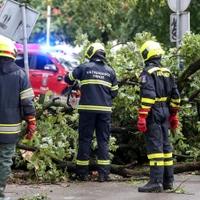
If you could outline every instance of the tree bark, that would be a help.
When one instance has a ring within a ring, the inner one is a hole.
[[[196,162],[192,162],[184,163],[178,163],[175,165],[174,172],[176,174],[184,172],[194,171],[196,170],[200,170],[200,161]]]
[[[126,166],[111,164],[111,173],[116,174],[117,174],[124,177],[141,176],[149,176],[149,167],[136,167],[136,163],[133,163],[132,166],[124,165]],[[191,162],[187,163],[179,163],[174,166],[174,173],[176,174],[180,173],[193,171],[198,170],[200,170],[200,162]],[[71,162],[66,162],[68,163],[63,163],[62,168],[65,167],[63,166],[67,167],[67,170],[73,173],[76,167],[74,166],[76,165]],[[90,170],[96,170],[97,168],[96,164],[94,163],[93,162],[90,166]],[[131,168],[128,167],[133,167]],[[133,168],[134,167],[136,168]]]
[[[185,86],[188,81],[188,78],[193,74],[199,70],[200,70],[200,59],[190,65],[180,76],[178,79],[178,82],[177,82],[180,93],[184,88]]]
[[[189,99],[189,103],[191,101],[197,100],[196,99],[200,93],[200,89],[199,89],[195,91],[190,95]]]
[[[148,176],[149,174],[149,167],[138,167],[137,165],[137,161],[134,162],[126,165],[121,165],[111,164],[111,173],[117,174],[123,176],[123,177],[140,176]],[[178,163],[175,165],[174,166],[174,172],[175,174],[192,171],[199,170],[200,170],[200,161],[196,162],[180,163]],[[61,161],[54,158],[52,158],[57,165],[61,168],[63,169],[67,169],[70,172],[75,172],[76,168],[76,164],[70,161]],[[29,147],[25,145],[18,144],[17,147],[24,150],[30,151],[34,151],[38,150],[37,148],[33,147]],[[90,165],[90,170],[97,170],[97,166],[98,167],[95,162],[91,162]]]

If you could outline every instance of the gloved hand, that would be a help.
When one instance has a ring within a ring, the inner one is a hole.
[[[138,116],[137,127],[140,132],[145,133],[147,130],[146,120],[149,110],[147,109],[139,109],[138,113],[140,114]]]
[[[145,133],[147,131],[146,122],[146,117],[139,116],[138,119],[137,124],[137,128],[140,132]]]
[[[170,127],[173,131],[174,130],[177,128],[178,128],[179,122],[178,115],[175,113],[172,114],[171,113],[169,117]]]
[[[34,134],[35,134],[36,130],[36,121],[35,116],[29,116],[25,117],[25,119],[27,123],[26,134],[25,138],[29,140],[30,140],[32,139]]]

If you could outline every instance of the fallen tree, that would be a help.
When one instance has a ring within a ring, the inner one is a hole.
[[[136,176],[138,177],[143,176],[147,176],[149,175],[149,171],[148,166],[138,166],[138,165],[137,161],[136,161],[129,164],[123,165],[111,164],[111,173],[119,175],[125,177],[129,177]],[[192,162],[180,163],[176,163],[174,166],[174,173],[176,174],[180,173],[193,171],[198,170],[200,170],[200,161],[196,162]],[[63,161],[59,160],[54,157],[52,157],[57,166],[63,170],[66,170],[71,173],[75,173],[76,169],[76,165],[74,162],[70,161]],[[25,146],[27,145],[18,144],[18,148],[22,149],[26,151],[29,151],[33,152],[38,151],[40,150],[34,147]],[[97,166],[95,161],[93,159],[90,163],[90,171],[94,171],[97,170],[98,166]],[[186,157],[183,155],[178,155],[181,156]]]

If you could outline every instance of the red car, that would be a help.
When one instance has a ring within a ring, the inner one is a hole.
[[[73,61],[71,58],[67,59],[67,55],[64,55],[53,52],[50,50],[44,50],[41,45],[35,44],[28,44],[28,51],[29,69],[29,73],[30,81],[32,85],[35,95],[43,94],[50,90],[54,93],[58,95],[63,95],[66,90],[69,86],[69,85],[64,82],[64,76],[78,64],[75,59]],[[23,46],[19,44],[16,44],[17,49],[18,51],[18,55],[16,60],[16,64],[21,67],[24,68],[24,61]]]

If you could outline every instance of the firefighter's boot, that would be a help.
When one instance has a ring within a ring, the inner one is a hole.
[[[173,190],[173,182],[169,182],[171,183],[163,183],[163,189],[166,190]]]
[[[164,169],[163,184],[163,189],[166,190],[173,190],[174,174],[174,170],[173,166],[165,166]]]
[[[156,192],[161,192],[163,191],[163,187],[162,183],[157,182],[153,181],[150,180],[147,184],[143,186],[138,188],[138,192],[145,192],[149,193],[153,192],[151,193]]]

